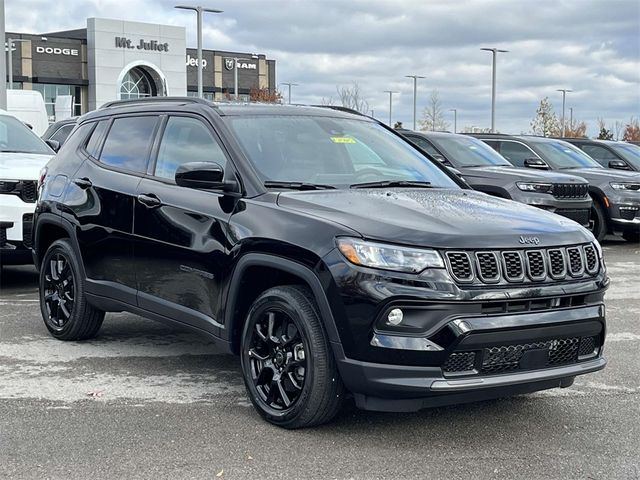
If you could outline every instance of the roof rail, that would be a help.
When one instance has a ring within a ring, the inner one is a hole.
[[[216,105],[208,100],[196,97],[182,97],[174,96],[176,97],[164,96],[157,96],[155,97],[148,97],[135,99],[119,100],[107,102],[100,107],[100,109],[122,106],[142,105],[146,104],[167,103],[184,103],[201,104],[214,107]]]
[[[313,107],[332,109],[333,110],[340,111],[353,114],[370,118],[369,116],[351,108],[342,106],[326,105],[309,105]]]

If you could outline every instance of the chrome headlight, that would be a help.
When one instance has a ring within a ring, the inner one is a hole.
[[[544,193],[551,194],[553,190],[553,185],[548,183],[526,182],[517,182],[516,184],[519,189],[523,191],[540,193]]]
[[[636,191],[640,191],[640,183],[622,182],[611,182],[610,185],[613,189],[618,190]]]
[[[434,250],[398,246],[376,243],[353,238],[342,237],[337,239],[337,247],[347,260],[356,265],[386,270],[413,273],[418,273],[428,268],[444,268],[444,261],[438,252]]]

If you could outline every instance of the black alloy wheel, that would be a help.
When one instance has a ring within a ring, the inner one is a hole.
[[[69,321],[73,310],[76,292],[75,287],[76,283],[73,272],[71,268],[69,260],[64,253],[58,251],[49,259],[46,265],[43,265],[46,269],[44,273],[44,302],[47,313],[45,320],[50,328],[58,331],[62,330]]]
[[[253,302],[244,325],[241,341],[241,362],[245,385],[251,401],[260,415],[271,423],[289,429],[315,426],[331,420],[341,408],[345,391],[325,330],[311,291],[304,286],[289,285],[272,288],[264,292]]]
[[[60,239],[51,244],[44,255],[40,268],[40,301],[41,313],[46,327],[55,338],[62,340],[81,340],[94,337],[98,333],[104,318],[104,312],[89,304],[86,300],[79,262],[71,245],[69,239]]]
[[[294,321],[282,310],[274,308],[263,311],[260,318],[256,320],[248,352],[251,376],[262,401],[275,410],[285,410],[291,408],[299,398],[305,382],[306,364],[304,343]]]

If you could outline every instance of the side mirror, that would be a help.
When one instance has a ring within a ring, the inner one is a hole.
[[[539,158],[528,158],[524,160],[524,166],[530,168],[540,169],[545,170],[549,170],[549,167],[545,161]]]
[[[236,182],[224,181],[224,170],[219,164],[211,162],[191,162],[180,165],[175,174],[175,181],[177,185],[189,188],[197,189],[216,190],[227,192],[234,190],[237,186]]]
[[[50,139],[46,139],[45,142],[53,151],[57,153],[60,149],[61,146],[59,141]]]
[[[615,169],[626,170],[630,170],[629,166],[624,161],[620,160],[610,160],[608,164],[608,168]]]

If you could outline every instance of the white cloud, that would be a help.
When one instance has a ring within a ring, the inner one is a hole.
[[[292,95],[295,102],[316,103],[335,94],[336,86],[358,81],[377,117],[387,119],[389,89],[400,91],[394,98],[394,119],[409,125],[412,113],[412,81],[403,76],[414,73],[428,77],[419,81],[418,110],[423,110],[432,89],[438,88],[445,109],[458,108],[458,127],[467,125],[488,126],[490,118],[491,55],[478,49],[484,46],[496,46],[510,50],[498,58],[497,127],[502,130],[517,133],[528,130],[530,121],[541,98],[548,95],[559,111],[561,104],[560,88],[572,88],[574,92],[567,95],[567,106],[574,107],[574,117],[588,122],[590,134],[596,132],[596,117],[625,121],[640,114],[640,4],[635,0],[583,0],[520,2],[509,0],[461,0],[454,2],[413,0],[289,0],[285,1],[239,0],[207,2],[226,11],[222,14],[205,16],[204,48],[265,53],[276,60],[277,80],[299,82]],[[7,30],[39,33],[83,27],[88,16],[120,17],[125,19],[187,26],[188,44],[195,46],[195,19],[193,13],[176,11],[169,0],[137,0],[133,9],[129,0],[71,0],[55,3],[44,0],[6,0]]]

